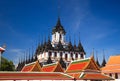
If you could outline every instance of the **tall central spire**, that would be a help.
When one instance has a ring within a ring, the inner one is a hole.
[[[61,23],[59,15],[58,18],[56,26],[58,26],[56,27],[62,26]]]
[[[58,33],[62,32],[62,34],[66,34],[66,33],[62,25],[61,24],[60,18],[59,16],[55,27],[53,28],[52,33],[53,34],[55,34],[56,32],[60,32]]]

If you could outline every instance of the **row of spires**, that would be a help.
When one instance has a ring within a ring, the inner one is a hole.
[[[19,58],[19,62],[16,69],[17,71],[21,71],[21,70],[24,66],[26,64],[33,62],[37,60],[37,56],[33,55],[35,54],[33,52],[31,57],[30,53],[29,51],[29,54],[24,54],[24,58]]]
[[[34,55],[33,53],[31,57],[30,54],[30,53],[29,53],[28,57],[26,53],[26,57],[24,54],[24,59],[19,59],[19,61],[18,65],[16,69],[17,71],[21,71],[21,70],[24,66],[26,64],[31,63],[35,61],[37,61],[37,55],[36,54]],[[99,63],[98,58],[96,53],[96,62],[99,67],[104,67],[106,64],[105,56],[103,52],[103,60],[101,64]],[[61,57],[59,61],[61,65],[61,66],[66,69],[66,65],[62,58]],[[53,63],[53,62],[49,56],[48,59],[46,63],[47,64]],[[93,56],[94,58],[94,54],[93,52]],[[40,65],[42,66],[41,62]]]
[[[39,54],[44,52],[45,51],[50,51],[48,50],[57,51],[66,51],[71,52],[69,51],[80,52],[84,52],[85,53],[84,49],[80,41],[80,39],[78,45],[75,44],[75,40],[74,42],[74,46],[71,41],[70,39],[69,42],[67,46],[65,48],[62,44],[60,40],[57,45],[58,46],[53,47],[51,43],[50,37],[48,35],[48,40],[46,43],[46,39],[43,43],[39,43],[37,49],[36,48],[36,53],[34,54]]]
[[[28,64],[34,62],[38,60],[37,57],[38,56],[33,56],[33,54],[31,58],[29,53],[29,57],[28,59],[26,55],[26,59],[21,60],[23,59],[19,60],[19,61],[18,65],[16,69],[16,71],[21,71],[22,69],[25,65],[26,64]],[[66,69],[66,64],[63,59],[62,56],[59,61],[62,67],[62,68]],[[48,59],[44,64],[49,64],[53,63],[53,60],[52,62],[51,57],[48,57]],[[42,66],[44,65],[41,63],[39,64]]]
[[[98,59],[97,52],[96,53],[96,62],[99,67],[104,67],[106,65],[105,54],[104,53],[104,49],[103,51],[103,59],[101,64],[100,64]],[[93,58],[94,56],[94,50],[93,52]]]

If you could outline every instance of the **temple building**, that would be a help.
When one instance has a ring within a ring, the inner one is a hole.
[[[102,69],[102,71],[103,73],[112,77],[115,78],[115,81],[120,81],[120,55],[115,55],[117,56],[110,56],[110,57],[107,63]]]
[[[79,40],[79,44],[77,45],[75,45],[73,46],[70,40],[68,43],[65,39],[67,38],[65,38],[66,32],[64,28],[61,23],[60,19],[59,17],[55,27],[52,29],[52,40],[51,42],[50,37],[48,37],[48,41],[46,43],[46,40],[43,44],[39,45],[38,46],[38,47],[35,54],[36,54],[37,58],[42,65],[43,63],[43,65],[51,63],[56,62],[60,60],[62,58],[66,65],[67,67],[69,63],[73,60],[84,59],[85,57],[85,52],[82,45],[80,41]],[[48,58],[50,60],[51,58],[51,62],[49,60],[49,63],[47,62]]]
[[[38,62],[38,61],[33,62],[25,65],[22,69],[21,72],[0,72],[0,81],[2,80],[7,81],[5,80],[14,81],[37,81],[35,80],[40,81],[47,81],[45,80],[54,81],[59,81],[57,80],[62,81],[94,81],[109,80],[107,81],[111,80],[115,80],[109,76],[108,76],[104,74],[102,74],[100,69],[96,63],[93,57],[91,57],[89,58],[82,59],[71,61],[66,70],[63,69],[60,63],[60,61],[59,61],[55,63],[47,64],[42,67],[41,66]]]

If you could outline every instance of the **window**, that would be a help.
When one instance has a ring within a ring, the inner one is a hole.
[[[62,52],[60,52],[60,57],[62,57]]]
[[[112,77],[112,74],[111,73],[108,75]]]
[[[67,60],[68,56],[67,58],[67,54],[65,54],[65,60]]]
[[[77,60],[78,56],[78,55],[77,52],[75,57]]]
[[[115,79],[118,79],[118,75],[119,74],[115,73]]]
[[[52,54],[52,52],[49,52],[49,56],[53,55]]]
[[[57,57],[57,52],[54,52],[54,57]]]
[[[73,53],[71,53],[71,57],[73,57]]]
[[[83,54],[81,54],[81,58],[83,58]]]
[[[62,35],[60,33],[60,41],[62,39]]]

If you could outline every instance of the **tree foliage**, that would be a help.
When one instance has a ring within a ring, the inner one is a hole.
[[[12,61],[10,61],[2,57],[1,60],[0,72],[1,71],[14,71],[15,69],[15,67]]]

